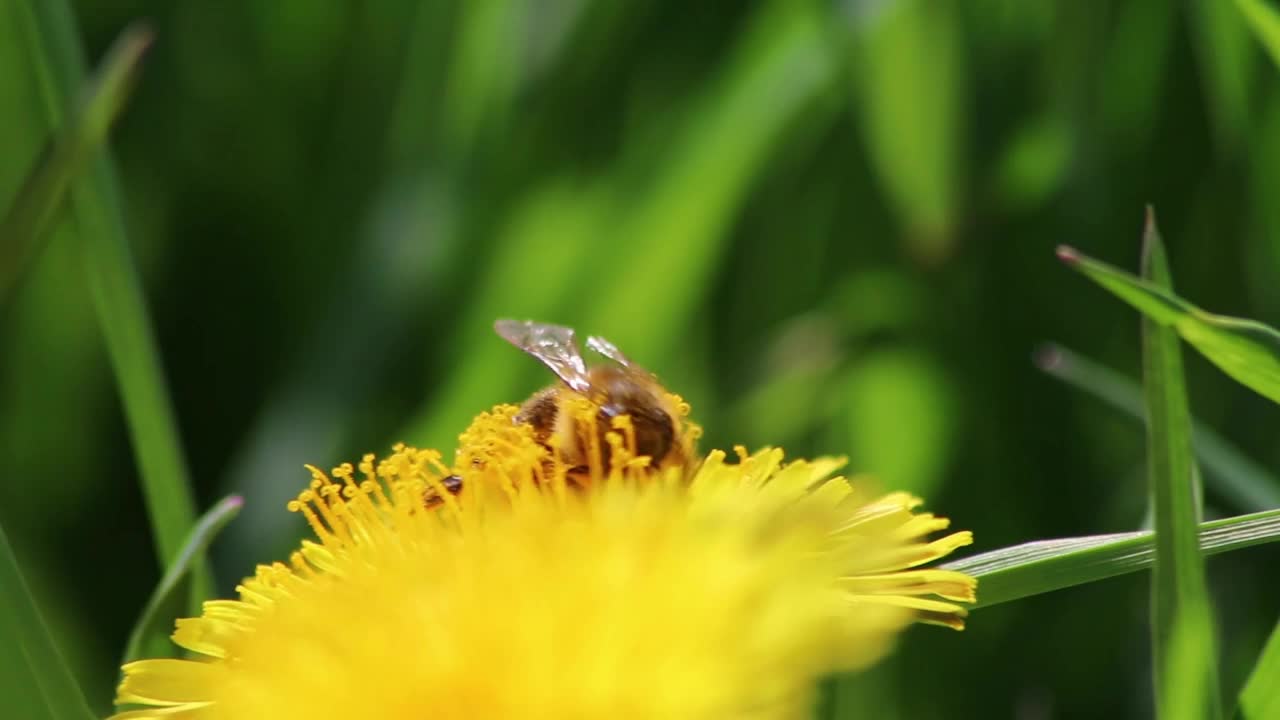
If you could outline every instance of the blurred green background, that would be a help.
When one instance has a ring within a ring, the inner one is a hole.
[[[149,18],[158,38],[113,140],[130,240],[144,283],[201,508],[238,491],[248,506],[215,544],[215,565],[224,595],[256,562],[281,557],[302,530],[283,505],[307,479],[303,462],[328,466],[401,441],[447,448],[472,415],[498,401],[518,401],[550,377],[491,333],[496,316],[534,317],[605,335],[691,401],[708,446],[782,444],[792,454],[838,453],[977,533],[976,552],[1033,539],[1134,529],[1145,521],[1142,425],[1035,369],[1032,351],[1052,339],[1133,377],[1138,373],[1137,316],[1055,262],[1058,242],[1134,268],[1144,202],[1157,206],[1181,294],[1209,309],[1280,323],[1280,77],[1230,2],[957,0],[723,3],[301,1],[235,4],[83,0],[72,3],[92,63],[132,19]],[[124,637],[159,575],[123,417],[77,253],[63,226],[0,311],[0,519],[95,708],[107,708]],[[840,717],[1144,717],[1151,712],[1146,577],[1136,575],[977,612],[965,634],[915,628],[890,663],[839,686]],[[1221,615],[1224,691],[1233,694],[1280,610],[1274,547],[1214,558],[1209,573]],[[19,2],[0,2],[0,201],[11,198],[50,132]],[[1280,468],[1280,410],[1188,355],[1193,412],[1269,468]],[[1209,515],[1258,510],[1209,487]]]

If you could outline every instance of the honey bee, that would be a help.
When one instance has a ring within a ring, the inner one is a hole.
[[[530,425],[538,442],[553,449],[570,468],[583,471],[589,467],[588,451],[592,446],[597,447],[607,468],[609,448],[604,436],[613,428],[613,417],[628,416],[634,431],[635,454],[649,458],[651,468],[662,468],[685,462],[686,454],[679,435],[679,411],[672,396],[660,385],[655,376],[632,361],[610,342],[598,336],[587,337],[587,347],[611,362],[587,367],[575,341],[575,332],[571,328],[543,323],[502,319],[493,326],[498,335],[541,362],[556,375],[560,382],[537,392],[523,403],[515,421]],[[584,397],[597,409],[590,424],[562,409],[564,401]]]
[[[681,434],[677,402],[651,373],[629,359],[612,343],[598,336],[587,337],[587,347],[611,362],[588,367],[577,345],[573,328],[543,323],[502,319],[495,321],[495,333],[548,367],[560,382],[536,392],[523,403],[514,421],[531,426],[535,440],[557,456],[569,469],[570,482],[590,471],[593,450],[601,466],[608,468],[610,448],[605,436],[614,428],[612,419],[628,415],[634,435],[634,453],[649,458],[649,468],[681,467],[687,461],[690,450]],[[596,411],[589,420],[564,408],[566,401],[586,399]],[[442,480],[444,488],[453,495],[462,491],[463,478],[452,474]],[[430,491],[425,499],[428,508],[441,504],[443,499]]]

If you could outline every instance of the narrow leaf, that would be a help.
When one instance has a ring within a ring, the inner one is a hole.
[[[1231,377],[1271,400],[1280,403],[1280,332],[1263,324],[1250,320],[1207,313],[1168,291],[1107,264],[1091,259],[1068,247],[1059,247],[1059,258],[1158,323],[1172,327],[1180,336]]]
[[[91,294],[121,395],[132,444],[140,469],[144,496],[154,531],[158,561],[163,568],[180,552],[186,533],[194,524],[196,514],[188,474],[145,300],[128,243],[114,169],[105,153],[97,152],[85,177],[71,184],[68,206]],[[74,19],[66,0],[27,1],[23,9],[30,19],[21,29],[29,35],[25,46],[37,49],[30,61],[44,84],[45,112],[52,127],[62,126],[83,82],[83,63]],[[195,609],[213,584],[201,560],[195,573],[191,610]]]
[[[1197,718],[1220,715],[1211,604],[1208,597],[1202,556],[1197,541],[1197,527],[1202,515],[1198,475],[1194,463],[1191,422],[1178,335],[1171,329],[1144,317],[1142,335],[1150,502],[1153,512],[1156,547],[1156,560],[1151,584],[1153,657],[1158,716],[1171,716],[1176,708],[1190,708]],[[1152,211],[1148,210],[1142,253],[1143,276],[1155,286],[1172,291],[1172,281],[1165,251]]]
[[[1130,532],[1037,541],[1000,549],[945,564],[942,568],[964,572],[979,578],[981,590],[977,607],[986,607],[1151,568],[1154,562],[1154,533],[1150,531]],[[1204,554],[1211,555],[1261,544],[1280,541],[1280,509],[1203,523],[1199,527],[1199,545]]]
[[[1265,0],[1236,0],[1235,4],[1275,64],[1280,65],[1280,12]]]
[[[130,634],[124,655],[124,662],[144,657],[163,657],[171,654],[172,646],[168,641],[174,619],[182,615],[186,599],[189,595],[189,574],[195,561],[203,555],[210,542],[239,512],[244,503],[240,496],[232,495],[222,500],[201,517],[189,534],[180,553],[171,564],[152,594]]]
[[[1238,711],[1236,716],[1242,720],[1261,720],[1280,717],[1280,623],[1278,621],[1250,674],[1240,694]]]
[[[1251,512],[1280,507],[1280,481],[1262,466],[1205,424],[1193,420],[1194,448],[1205,470],[1207,485],[1220,494],[1240,511]],[[1145,421],[1142,391],[1138,384],[1119,373],[1063,347],[1050,344],[1037,351],[1035,361],[1041,370],[1075,388],[1088,393],[1136,419]]]
[[[1193,306],[1150,282],[1107,264],[1088,257],[1070,246],[1060,246],[1056,252],[1060,260],[1079,271],[1110,292],[1161,324],[1173,325],[1182,317],[1193,311]]]
[[[1221,709],[1216,703],[1217,678],[1214,633],[1211,616],[1207,613],[1180,612],[1157,660],[1157,677],[1163,680],[1157,688],[1158,716],[1164,720],[1201,720],[1221,717]],[[1206,663],[1214,666],[1206,670]]]
[[[22,575],[15,556],[1,527],[0,530],[0,649],[0,696],[5,717],[51,720],[92,720],[93,716],[75,679],[51,637]]]
[[[96,77],[88,87],[83,101],[69,124],[49,142],[11,203],[0,225],[0,301],[6,296],[29,259],[37,254],[40,241],[47,237],[51,222],[60,206],[71,183],[84,169],[93,154],[107,138],[108,130],[122,109],[133,85],[143,56],[153,39],[152,31],[144,25],[136,24],[126,29],[108,52]]]
[[[850,65],[860,99],[854,106],[861,112],[867,152],[888,200],[906,228],[907,249],[927,260],[944,256],[953,248],[952,228],[963,191],[966,108],[964,103],[971,75],[965,67],[972,55],[966,52],[961,3],[932,0],[905,0],[881,5],[878,12],[865,13],[865,33],[852,44],[854,56]]]
[[[1197,2],[1186,3],[1187,31],[1191,37],[1205,97],[1202,104],[1224,149],[1237,147],[1242,139],[1246,138],[1254,119],[1251,110],[1257,87],[1256,76],[1260,66],[1247,23],[1229,2]]]

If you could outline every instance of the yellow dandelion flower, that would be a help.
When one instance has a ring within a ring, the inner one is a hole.
[[[504,405],[480,416],[462,437],[454,467],[445,466],[438,452],[401,447],[385,460],[319,472],[290,508],[307,516],[317,539],[304,541],[289,563],[262,566],[238,588],[239,599],[206,602],[202,617],[180,620],[173,638],[193,659],[149,659],[126,664],[116,703],[144,707],[119,713],[113,718],[381,718],[798,718],[808,713],[816,680],[829,673],[861,668],[881,657],[898,631],[917,618],[962,628],[964,602],[973,601],[975,581],[967,575],[918,567],[972,541],[967,531],[928,541],[948,521],[911,511],[920,501],[903,493],[874,498],[833,474],[841,462],[828,459],[784,463],[781,450],[708,454],[696,467],[649,470],[635,452],[627,418],[615,419],[608,464],[583,484],[514,418],[517,408]],[[452,494],[443,481],[456,473],[467,478],[460,493]],[[443,502],[429,511],[422,497],[434,494]]]

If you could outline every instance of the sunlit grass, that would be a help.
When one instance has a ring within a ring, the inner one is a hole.
[[[100,59],[127,19],[103,4],[22,1],[0,9],[0,102],[0,188],[0,452],[13,467],[0,500],[6,582],[0,583],[0,629],[26,662],[0,673],[0,697],[32,717],[67,718],[105,712],[119,654],[158,573],[164,573],[126,654],[160,646],[194,567],[196,599],[211,591],[198,558],[234,510],[204,505],[238,491],[248,504],[219,540],[222,594],[256,562],[282,558],[300,529],[278,518],[302,465],[404,440],[450,448],[469,417],[494,402],[517,400],[547,381],[489,332],[499,315],[556,320],[610,337],[693,401],[713,443],[783,444],[803,455],[844,453],[891,488],[910,489],[979,534],[975,555],[954,562],[985,583],[967,633],[943,639],[909,632],[870,692],[841,694],[842,680],[825,682],[823,717],[1004,716],[1011,712],[1211,717],[1215,709],[1266,719],[1280,694],[1275,633],[1253,666],[1275,587],[1257,550],[1206,582],[1228,622],[1209,618],[1201,557],[1275,541],[1276,457],[1262,428],[1275,425],[1280,334],[1253,320],[1277,317],[1274,198],[1280,125],[1275,8],[1254,0],[1175,7],[1149,0],[1089,9],[1074,3],[760,3],[748,9],[555,1],[534,13],[513,3],[232,8],[149,6],[157,41],[118,137],[118,165],[99,147],[137,62],[107,63],[106,82],[88,96],[85,54]],[[1135,209],[1154,196],[1164,212],[1179,291],[1073,254],[1076,267],[1151,318],[1141,385],[1095,372],[1082,355],[1136,378],[1141,347],[1135,314],[1052,265],[1050,249],[1060,241],[1132,267]],[[1047,336],[1082,350],[1054,372],[1148,422],[1149,436],[1112,431],[1107,412],[1034,374],[1024,357]],[[1139,651],[1141,600],[1118,584],[1067,590],[1152,567],[1154,648]],[[1194,431],[1215,520],[1201,524],[1187,399],[1201,423]],[[1156,535],[1138,532],[1144,493],[1131,471],[1148,456]],[[1182,370],[1178,338],[1198,351]]]

